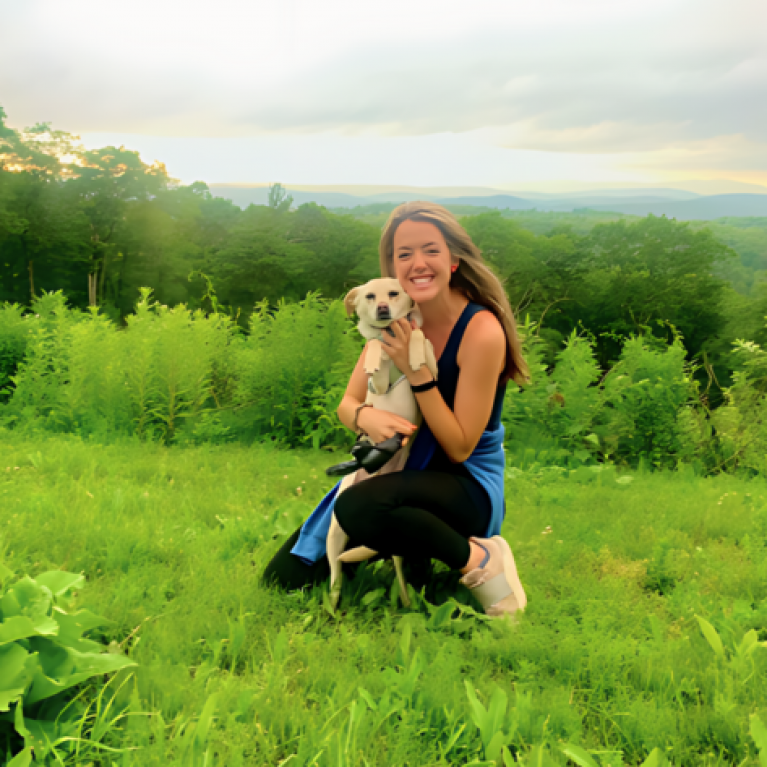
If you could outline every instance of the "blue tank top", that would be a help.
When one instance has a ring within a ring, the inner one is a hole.
[[[479,311],[490,310],[479,304],[469,301],[452,330],[442,354],[438,361],[438,383],[437,387],[450,410],[454,411],[455,398],[460,369],[457,363],[457,355],[468,323]],[[487,497],[487,491],[462,463],[453,463],[437,441],[434,455],[425,469],[431,471],[440,471],[469,479],[480,493],[483,499]],[[506,388],[506,383],[497,386],[493,407],[485,430],[494,430],[499,427]]]

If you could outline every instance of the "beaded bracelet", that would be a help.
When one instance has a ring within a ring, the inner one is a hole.
[[[373,407],[372,403],[363,403],[355,409],[355,413],[353,421],[353,430],[358,433],[361,431],[357,423],[358,417],[361,410],[366,407]]]

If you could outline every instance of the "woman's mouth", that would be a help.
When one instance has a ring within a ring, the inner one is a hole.
[[[411,282],[418,287],[423,287],[428,285],[432,283],[434,278],[433,275],[425,277],[419,277],[411,279]]]

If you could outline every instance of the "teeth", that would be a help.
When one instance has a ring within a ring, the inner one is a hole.
[[[412,280],[413,283],[418,284],[425,284],[432,281],[433,277],[430,277],[426,278],[416,278]]]

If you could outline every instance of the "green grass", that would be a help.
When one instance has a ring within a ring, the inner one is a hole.
[[[332,485],[323,470],[340,457],[323,452],[278,451],[269,446],[169,448],[138,444],[100,445],[66,437],[33,438],[0,431],[0,560],[18,574],[35,575],[53,568],[86,573],[88,585],[79,595],[80,604],[116,622],[101,638],[116,643],[140,665],[110,684],[125,683],[121,700],[139,715],[120,720],[104,743],[138,749],[91,759],[91,764],[140,765],[453,765],[484,764],[488,754],[506,764],[573,764],[561,752],[566,743],[581,745],[599,767],[640,764],[656,746],[675,765],[759,765],[759,756],[749,733],[749,715],[759,711],[767,722],[767,482],[725,476],[704,479],[687,472],[639,475],[620,483],[613,471],[509,473],[504,534],[511,543],[531,602],[516,627],[487,619],[451,574],[438,566],[434,584],[410,611],[398,604],[386,563],[362,567],[346,584],[336,615],[324,608],[322,588],[290,594],[262,587],[258,579],[268,560]],[[497,721],[478,726],[480,710],[471,706],[466,681],[486,707],[495,689]],[[696,615],[713,625],[724,644],[721,653],[705,638]],[[741,640],[753,628],[760,643],[751,649]]]

